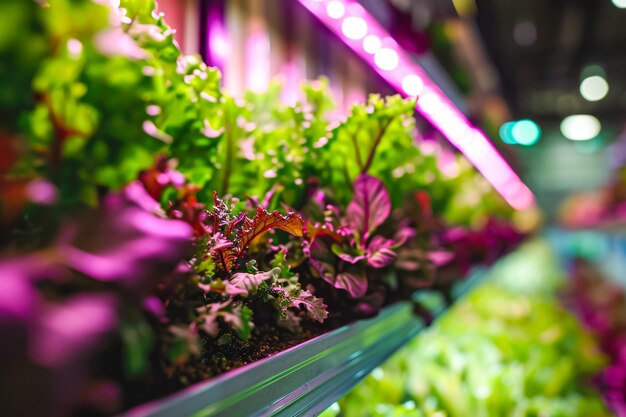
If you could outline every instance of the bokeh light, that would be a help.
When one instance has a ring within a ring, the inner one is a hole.
[[[560,129],[563,136],[570,140],[579,141],[592,139],[600,133],[601,129],[601,123],[597,118],[591,115],[582,115],[572,115],[567,117],[561,122]]]
[[[345,7],[344,5],[341,1],[335,0],[331,1],[327,4],[327,6],[326,11],[329,17],[333,18],[334,19],[339,19],[344,16],[345,12]]]
[[[380,48],[376,53],[374,57],[374,61],[377,67],[381,68],[380,69],[389,71],[394,69],[398,67],[399,61],[399,57],[396,51],[392,49],[388,48]]]
[[[579,90],[583,98],[589,101],[598,101],[602,99],[607,95],[609,90],[609,86],[606,80],[602,77],[598,75],[594,75],[586,78],[581,82]]]
[[[354,16],[350,16],[345,19],[342,24],[342,32],[346,37],[350,39],[357,40],[361,39],[365,37],[367,33],[367,24],[364,19]]]
[[[381,48],[382,44],[380,38],[374,35],[367,35],[363,40],[363,48],[366,52],[370,54],[374,54]]]
[[[405,93],[409,96],[416,96],[420,94],[424,87],[423,80],[418,76],[414,74],[409,74],[403,78],[402,83],[402,88]]]
[[[618,8],[626,8],[626,0],[612,0],[612,3]]]
[[[530,120],[526,119],[527,120],[521,120],[515,123],[512,128],[511,131],[513,139],[518,144],[526,146],[530,146],[534,144],[539,140],[541,135],[541,131],[538,125],[534,122]]]
[[[539,140],[541,136],[541,130],[537,124],[531,120],[527,119],[515,121],[504,123],[499,130],[499,134],[502,141],[507,144],[529,146],[536,144]]]

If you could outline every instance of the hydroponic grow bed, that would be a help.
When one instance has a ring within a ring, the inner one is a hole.
[[[137,407],[125,413],[122,417],[229,417],[239,415],[244,416],[283,416],[288,417],[317,415],[345,394],[363,378],[426,327],[423,319],[414,313],[414,306],[406,301],[386,308],[376,317],[342,327],[273,356],[222,375],[207,382],[199,383],[165,399]],[[439,292],[422,291],[415,294],[416,300],[434,317],[444,312],[448,306]],[[464,281],[459,282],[453,289],[452,298],[456,300],[481,281],[487,272],[487,268],[478,268]]]
[[[197,56],[183,57],[153,0],[123,0],[120,8],[116,2],[81,0],[51,0],[46,2],[0,1],[0,62],[16,63],[18,69],[0,66],[0,192],[0,333],[4,336],[0,357],[0,415],[110,415],[258,360],[306,338],[377,314],[385,307],[432,287],[446,292],[474,266],[493,262],[524,237],[512,226],[513,210],[462,157],[433,148],[428,153],[415,146],[415,99],[370,97],[366,103],[355,104],[345,119],[335,120],[326,80],[304,84],[300,101],[291,107],[281,103],[279,86],[237,100],[221,88],[219,71],[207,67]],[[245,369],[260,373],[254,380],[238,372],[184,391],[185,405],[194,406],[193,391],[206,388],[209,401],[229,397],[216,406],[223,411],[239,400],[237,389],[273,403],[265,411],[306,409],[298,390],[333,391],[315,360],[309,364],[299,348],[336,366],[338,387],[396,348],[407,328],[419,328],[399,305],[375,320],[338,329],[309,343]],[[390,331],[385,341],[374,345],[369,328],[390,318],[395,317],[400,327],[379,325]],[[276,346],[261,345],[257,335],[274,337]],[[350,348],[351,337],[363,338],[360,350]],[[336,342],[337,352],[323,355]],[[282,384],[269,384],[281,375]]]

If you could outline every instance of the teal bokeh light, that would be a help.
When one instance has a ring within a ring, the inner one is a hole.
[[[513,138],[512,131],[513,125],[514,127],[515,122],[507,122],[502,125],[499,130],[499,134],[502,141],[507,144],[512,144],[510,145],[516,144],[516,143]]]
[[[527,119],[517,121],[504,123],[500,128],[499,133],[503,142],[508,144],[515,145],[531,146],[538,142],[541,136],[541,130],[536,123]]]
[[[530,146],[538,142],[540,138],[541,134],[541,130],[537,124],[530,120],[527,119],[516,122],[512,128],[512,132],[513,140],[518,144],[526,146]]]

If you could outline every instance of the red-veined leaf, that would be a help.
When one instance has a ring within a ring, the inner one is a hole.
[[[362,174],[354,181],[354,193],[353,198],[348,206],[347,211],[346,223],[355,231],[361,235],[363,242],[381,224],[386,220],[391,211],[391,205],[388,193],[382,182],[376,178],[366,174]]]

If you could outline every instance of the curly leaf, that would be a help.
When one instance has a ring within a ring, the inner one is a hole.
[[[269,271],[256,273],[235,273],[230,280],[230,282],[234,287],[251,292],[256,291],[263,282],[270,280],[272,282],[276,280],[280,277],[281,269],[277,267]]]
[[[290,310],[286,310],[285,317],[278,320],[277,324],[281,327],[295,333],[300,329],[302,318],[295,313],[295,312]]]
[[[348,206],[347,211],[346,223],[363,237],[363,242],[381,224],[385,221],[390,214],[391,206],[388,192],[382,182],[378,179],[363,173],[354,181],[354,193],[353,198]]]
[[[226,324],[230,325],[238,334],[241,338],[245,339],[250,336],[253,325],[251,320],[252,316],[252,310],[247,307],[238,305],[232,307],[232,309],[222,312],[221,316]]]
[[[229,247],[224,247],[215,251],[213,255],[219,265],[223,268],[226,273],[229,273],[238,260],[247,252],[250,244],[271,229],[279,229],[296,236],[303,236],[304,223],[299,214],[293,213],[282,215],[277,211],[270,213],[258,206],[256,215],[252,218],[246,217],[244,212],[236,218],[223,221],[219,221],[215,218],[214,230],[220,226],[225,226],[226,230],[225,234],[229,235],[232,231],[237,230],[238,238],[236,245]],[[217,210],[224,211],[223,207]],[[215,199],[218,201],[223,204],[221,200]]]
[[[309,221],[306,225],[305,235],[307,239],[312,245],[318,237],[327,236],[336,242],[341,242],[345,240],[345,236],[340,233],[342,229],[338,230],[332,223],[327,222],[323,223],[317,222],[313,223]]]
[[[256,215],[251,219],[245,218],[238,247],[241,251],[245,251],[252,242],[270,229],[279,229],[295,236],[303,236],[303,230],[304,224],[302,218],[298,214],[291,212],[284,216],[277,211],[270,213],[258,206]]]
[[[200,328],[210,336],[217,337],[219,330],[218,318],[221,317],[224,323],[228,325],[237,332],[241,338],[245,338],[249,337],[253,324],[251,320],[252,316],[252,311],[248,308],[239,304],[233,304],[232,299],[221,303],[211,303],[199,309],[200,314],[199,318],[201,321]]]
[[[311,320],[315,320],[322,323],[324,319],[328,317],[327,306],[323,303],[323,299],[315,297],[310,291],[304,290],[295,298],[291,302],[292,307],[301,308],[303,305],[307,315]]]
[[[364,272],[359,270],[350,270],[337,274],[334,278],[334,282],[332,282],[335,288],[346,290],[354,298],[360,298],[366,294],[368,286],[368,282]]]
[[[197,284],[200,289],[207,293],[212,292],[220,294],[225,294],[231,296],[235,296],[239,295],[248,296],[248,290],[244,288],[239,287],[235,285],[228,280],[215,279],[215,281],[209,284],[205,284],[201,283]]]

